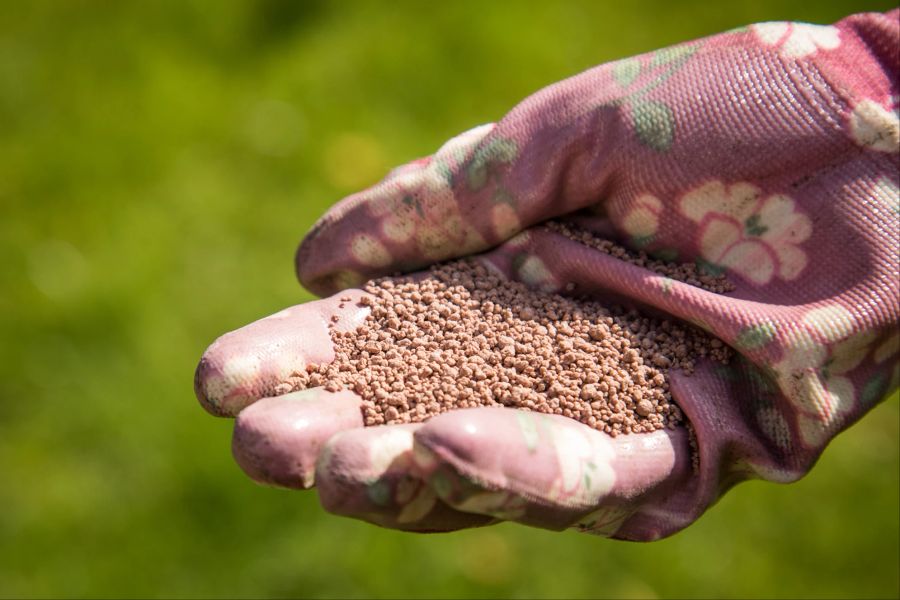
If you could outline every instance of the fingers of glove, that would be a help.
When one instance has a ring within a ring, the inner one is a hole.
[[[449,412],[435,417],[414,433],[416,466],[440,498],[456,509],[556,530],[574,526],[609,535],[649,497],[684,480],[691,473],[691,457],[687,434],[683,429],[612,437],[563,416],[540,414],[505,408],[476,408]]]
[[[263,484],[290,488],[305,489],[314,486],[315,465],[322,448],[329,438],[339,431],[363,426],[360,398],[352,391],[328,392],[321,388],[315,388],[276,397],[263,398],[241,411],[236,420],[232,443],[232,450],[235,460],[252,479]]]
[[[290,391],[291,387],[288,382],[292,374],[304,371],[308,365],[326,364],[334,360],[334,350],[328,327],[334,316],[338,319],[333,325],[338,331],[354,330],[369,314],[369,309],[358,303],[364,292],[357,290],[347,290],[339,296],[292,307],[221,336],[204,353],[195,372],[195,393],[205,409],[216,416],[235,416],[240,410],[262,397],[275,396]]]
[[[782,202],[777,193],[806,186],[824,166],[839,162],[857,149],[851,133],[833,125],[849,121],[847,102],[822,82],[814,67],[822,68],[839,80],[847,77],[838,64],[825,64],[819,55],[815,66],[760,39],[761,29],[743,29],[600,66],[541,90],[517,106],[494,127],[482,126],[453,139],[433,156],[398,169],[380,184],[340,203],[320,220],[298,250],[296,263],[299,280],[316,293],[327,293],[377,275],[418,269],[431,263],[485,250],[542,221],[590,206],[603,206],[620,228],[646,241],[661,209],[694,192],[681,208],[681,218],[667,226],[674,235],[715,208],[741,224],[771,194],[770,209]]]
[[[612,149],[618,132],[619,111],[614,108],[595,115],[586,107],[594,102],[612,102],[622,91],[608,86],[609,69],[581,75],[582,85],[557,84],[524,101],[498,124],[477,127],[450,140],[434,155],[395,169],[378,185],[341,201],[320,219],[299,247],[295,261],[298,277],[308,289],[324,295],[371,278],[397,271],[409,272],[443,260],[484,251],[536,223],[595,203],[605,194],[604,188],[620,159]]]
[[[412,456],[413,434],[422,425],[392,425],[344,431],[331,438],[322,452],[316,470],[316,478],[320,502],[326,510],[335,514],[359,519],[386,527],[411,531],[449,531],[489,524],[495,521],[494,517],[456,511],[438,498],[435,493],[416,473]]]
[[[466,214],[478,207],[468,209],[459,204],[451,187],[452,174],[494,126],[485,124],[451,139],[432,156],[415,161],[391,171],[383,181],[369,189],[346,198],[328,211],[305,237],[296,255],[296,268],[299,280],[311,291],[325,295],[380,275],[399,270],[409,271],[446,258],[455,250],[460,254],[477,252],[489,247],[489,242]]]
[[[303,285],[323,295],[366,279],[396,271],[413,271],[439,261],[487,250],[537,222],[595,204],[613,192],[611,177],[641,142],[630,123],[623,123],[628,111],[619,102],[627,92],[615,79],[613,65],[604,65],[548,87],[519,104],[497,124],[480,126],[452,139],[434,154],[393,171],[378,185],[343,200],[322,217],[301,244],[296,257],[297,274]]]

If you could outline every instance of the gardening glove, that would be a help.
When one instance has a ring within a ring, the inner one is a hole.
[[[535,93],[495,125],[480,126],[449,141],[434,155],[397,168],[379,184],[336,205],[312,228],[296,255],[297,276],[310,290],[332,298],[295,307],[221,337],[206,351],[197,370],[195,386],[200,400],[213,414],[238,415],[233,448],[239,463],[258,481],[297,488],[316,484],[325,509],[391,527],[423,531],[446,530],[507,520],[553,529],[571,528],[623,539],[650,540],[672,534],[691,523],[733,485],[750,477],[788,483],[806,474],[829,441],[883,399],[898,384],[898,227],[900,152],[900,35],[897,12],[853,15],[832,26],[791,23],[762,23],[595,68]],[[357,287],[369,279],[398,271],[413,272],[440,261],[474,255],[503,274],[545,291],[572,293],[651,309],[702,328],[737,350],[729,366],[700,361],[693,375],[670,371],[670,392],[692,427],[613,438],[568,418],[500,408],[465,409],[442,414],[423,424],[364,428],[354,392],[290,391],[283,383],[292,373],[334,358],[327,322],[352,329],[368,314]],[[565,219],[656,258],[694,263],[705,273],[726,274],[736,287],[730,294],[712,293],[587,247],[540,225],[548,219]]]

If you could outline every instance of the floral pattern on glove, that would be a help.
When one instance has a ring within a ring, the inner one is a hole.
[[[841,42],[839,31],[836,27],[810,24],[806,23],[778,22],[770,22],[752,25],[751,29],[763,44],[777,47],[781,54],[789,58],[801,58],[813,55],[820,50],[833,50],[839,47]]]
[[[765,197],[760,189],[750,183],[742,182],[728,186],[720,181],[711,181],[687,193],[681,198],[680,207],[683,214],[699,225],[697,236],[701,258],[716,268],[729,270],[758,285],[765,285],[776,277],[786,281],[796,279],[807,266],[807,254],[799,245],[809,238],[812,232],[812,221],[798,209],[794,200],[784,194],[774,194]]]
[[[870,99],[864,99],[855,105],[849,117],[850,130],[854,141],[862,147],[885,153],[900,153],[900,109],[896,101],[890,109]]]
[[[606,436],[594,430],[583,427],[564,426],[541,417],[536,417],[552,438],[559,464],[558,476],[550,488],[548,496],[558,503],[565,505],[571,504],[586,505],[595,504],[613,488],[616,478],[615,473],[610,464],[615,454]]]
[[[408,164],[395,170],[380,184],[363,193],[370,214],[381,222],[381,231],[386,241],[396,244],[413,243],[422,255],[430,259],[438,259],[449,246],[458,246],[464,253],[485,246],[486,242],[461,214],[451,186],[450,172],[462,163],[494,128],[492,124],[477,127],[455,137],[442,146],[433,157]],[[380,267],[390,263],[392,257],[388,248],[372,236],[360,233],[351,241],[351,253],[358,262],[368,267]],[[518,228],[517,216],[506,207],[497,209],[491,216],[496,230],[504,232]]]
[[[629,236],[633,247],[644,247],[653,241],[659,227],[660,215],[663,209],[663,205],[660,199],[650,194],[643,194],[635,200],[634,205],[621,221],[621,226]]]
[[[832,432],[833,428],[855,407],[857,393],[852,381],[846,375],[859,366],[869,353],[878,333],[864,330],[856,331],[855,317],[846,309],[838,304],[812,309],[805,313],[798,327],[786,332],[783,359],[773,366],[780,386],[797,411],[797,423],[802,441],[809,447],[819,447]]]

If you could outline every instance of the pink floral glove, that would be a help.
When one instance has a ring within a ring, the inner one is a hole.
[[[207,351],[197,369],[196,390],[201,401],[213,414],[238,415],[233,447],[237,461],[257,481],[291,487],[318,486],[322,504],[332,512],[407,530],[450,530],[504,519],[552,529],[571,527],[623,539],[650,540],[671,534],[694,521],[732,485],[752,477],[787,483],[806,474],[831,438],[860,418],[898,384],[898,229],[900,154],[900,26],[895,12],[854,15],[832,26],[766,22],[595,68],[532,95],[496,124],[479,127],[450,140],[434,156],[397,168],[381,183],[334,206],[306,237],[297,255],[297,274],[307,287],[330,298],[286,310],[219,338]],[[684,429],[612,438],[572,420],[502,408],[465,409],[440,415],[423,424],[364,428],[356,394],[318,390],[287,394],[279,383],[304,366],[334,360],[327,322],[340,312],[340,327],[353,328],[367,313],[355,287],[370,278],[477,253],[508,276],[547,290],[620,298],[695,324],[731,345],[738,355],[728,367],[700,362],[693,376],[670,372],[672,394],[697,433],[694,451]],[[666,260],[695,261],[709,271],[727,273],[737,290],[722,296],[682,283],[583,246],[540,226],[544,220],[563,217]]]

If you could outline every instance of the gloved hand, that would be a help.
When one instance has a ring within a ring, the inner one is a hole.
[[[214,414],[237,416],[233,449],[238,462],[257,481],[291,487],[318,486],[323,506],[333,512],[407,530],[450,530],[504,519],[554,529],[570,527],[623,539],[650,540],[671,534],[692,522],[734,484],[752,477],[788,483],[808,472],[829,440],[858,419],[898,384],[898,198],[900,13],[854,15],[832,26],[786,23],[763,23],[595,68],[542,90],[519,105],[497,124],[479,127],[447,142],[435,155],[396,169],[375,187],[345,199],[323,216],[301,245],[296,258],[298,277],[309,289],[331,298],[291,308],[221,337],[205,352],[194,384],[201,402]],[[293,372],[334,358],[326,323],[340,313],[339,327],[353,329],[367,314],[356,287],[368,279],[398,271],[412,272],[439,261],[477,254],[509,277],[548,290],[621,297],[699,326],[732,346],[738,354],[728,367],[701,362],[692,376],[670,372],[670,392],[694,428],[695,441],[684,428],[612,438],[570,419],[501,408],[466,409],[443,414],[423,424],[363,428],[357,394],[317,389],[289,394],[281,383]],[[562,217],[665,260],[692,261],[712,272],[725,272],[737,287],[724,296],[669,279],[569,240],[540,226],[544,220]]]

